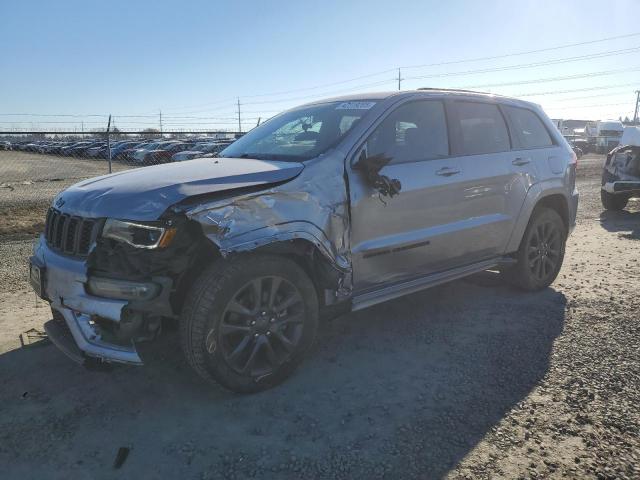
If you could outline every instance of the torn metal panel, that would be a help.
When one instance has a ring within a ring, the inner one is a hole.
[[[347,193],[343,177],[344,167],[344,157],[335,152],[307,163],[300,175],[287,183],[269,189],[205,203],[186,210],[187,217],[200,223],[206,236],[217,245],[223,255],[233,252],[251,250],[270,243],[286,240],[303,239],[312,242],[335,267],[344,272],[351,272],[349,241],[349,218]]]

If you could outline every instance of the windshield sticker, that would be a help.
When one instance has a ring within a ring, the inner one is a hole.
[[[372,108],[376,103],[371,101],[352,101],[350,102],[344,102],[340,104],[336,107],[336,110],[367,110]]]

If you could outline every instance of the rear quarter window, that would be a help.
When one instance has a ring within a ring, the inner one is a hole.
[[[515,147],[524,149],[545,147],[553,145],[553,141],[549,133],[541,120],[536,113],[528,109],[509,106],[502,106],[509,119],[513,133]]]
[[[457,133],[457,140],[454,145],[456,154],[461,155],[487,154],[507,151],[511,149],[509,134],[503,115],[495,104],[457,101],[452,103],[454,129]]]

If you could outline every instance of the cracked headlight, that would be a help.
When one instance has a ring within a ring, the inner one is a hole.
[[[134,247],[148,249],[163,248],[169,246],[175,235],[176,229],[172,227],[168,228],[143,224],[112,219],[107,219],[102,230],[102,237],[124,242]]]

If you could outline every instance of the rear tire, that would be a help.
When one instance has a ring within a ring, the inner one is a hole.
[[[516,264],[502,271],[508,282],[523,290],[530,291],[536,291],[548,287],[556,278],[561,268],[565,252],[565,247],[567,235],[567,229],[560,215],[553,209],[543,207],[535,210],[526,229],[519,249],[516,254]]]
[[[291,260],[282,257],[262,255],[249,255],[228,261],[222,260],[215,262],[202,273],[187,297],[181,320],[181,338],[182,348],[189,363],[199,375],[208,380],[214,380],[230,390],[240,393],[253,393],[270,388],[280,383],[292,374],[315,339],[318,322],[318,299],[314,285],[303,269]]]
[[[617,211],[621,211],[626,207],[629,200],[629,197],[623,194],[613,194],[601,189],[601,201],[603,206],[605,210]]]

